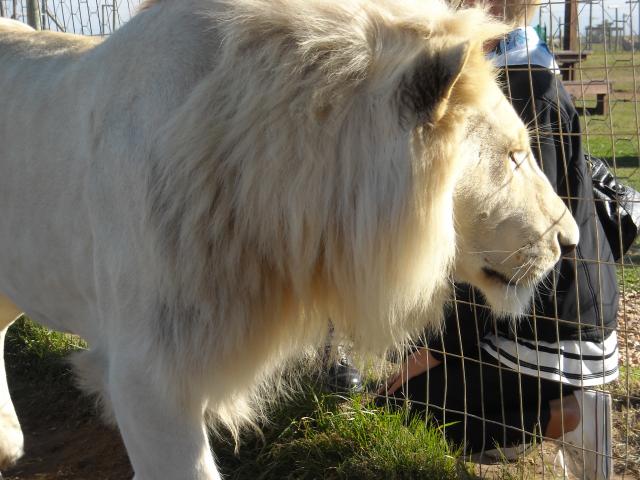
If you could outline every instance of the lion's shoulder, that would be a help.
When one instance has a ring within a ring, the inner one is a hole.
[[[42,32],[36,31],[27,26],[26,28],[18,27],[12,24],[6,29],[3,21],[0,25],[0,55],[9,55],[13,53],[23,59],[49,57],[71,54],[78,54],[91,49],[102,41],[98,38],[55,32]]]
[[[33,32],[34,30],[32,27],[16,20],[4,18],[0,17],[0,31],[12,30],[13,31],[22,31]]]

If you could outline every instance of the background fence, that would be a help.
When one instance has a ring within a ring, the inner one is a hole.
[[[73,33],[84,35],[103,36],[111,33],[130,18],[141,0],[28,0],[0,0],[0,16],[16,19],[34,25],[37,21],[43,29],[49,30]],[[30,22],[29,19],[30,11],[34,12]]]
[[[573,2],[544,2],[531,23],[547,43],[560,67],[562,80],[580,114],[584,153],[605,159],[618,180],[640,191],[640,0],[590,0]],[[640,242],[636,241],[616,266],[620,292],[617,335],[620,358],[620,377],[616,383],[598,385],[596,389],[608,391],[613,395],[613,457],[617,478],[640,478]],[[0,0],[0,16],[12,18],[49,30],[97,36],[109,35],[133,15],[139,0]],[[554,478],[558,474],[548,467],[549,457],[543,448],[536,454],[522,458],[533,466],[521,476]],[[479,467],[478,474],[492,476],[491,467]],[[456,338],[460,344],[466,339]]]

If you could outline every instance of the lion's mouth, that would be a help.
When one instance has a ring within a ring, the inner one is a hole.
[[[487,267],[483,267],[482,270],[485,275],[489,277],[506,285],[510,285],[510,280],[503,274]]]

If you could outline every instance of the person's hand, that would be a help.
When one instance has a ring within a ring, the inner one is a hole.
[[[405,383],[412,378],[425,372],[429,369],[439,365],[441,361],[432,356],[428,349],[420,347],[403,361],[401,369],[397,374],[390,376],[378,391],[377,395],[393,394]]]

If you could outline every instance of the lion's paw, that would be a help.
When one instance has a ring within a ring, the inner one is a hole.
[[[22,456],[24,443],[23,434],[17,421],[11,421],[6,424],[0,424],[0,470],[4,469],[16,463],[17,460]]]

